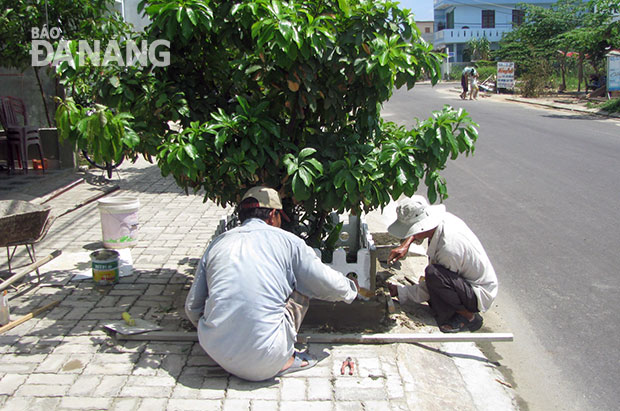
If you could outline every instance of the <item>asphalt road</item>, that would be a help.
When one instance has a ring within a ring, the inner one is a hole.
[[[487,330],[514,332],[514,343],[498,343],[484,347],[488,356],[499,361],[508,380],[513,383],[522,399],[522,407],[534,410],[561,409],[615,410],[618,406],[618,383],[620,375],[620,272],[620,121],[529,106],[492,97],[471,101],[460,101],[454,83],[435,86],[420,84],[410,91],[398,90],[382,110],[385,119],[410,126],[446,104],[466,109],[480,126],[475,154],[449,163],[443,174],[447,179],[449,197],[445,202],[447,209],[466,221],[483,243],[498,274],[500,293],[493,310],[485,316]]]

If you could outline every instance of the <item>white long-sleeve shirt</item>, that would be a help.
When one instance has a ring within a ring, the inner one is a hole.
[[[477,298],[479,311],[483,312],[489,310],[497,295],[498,289],[497,277],[493,267],[482,245],[477,237],[461,219],[450,213],[446,212],[442,221],[431,238],[427,252],[429,259],[429,264],[438,264],[460,275],[470,284]],[[412,286],[402,286],[398,287],[399,300],[404,303],[408,300],[419,302],[427,301],[429,297],[425,282]]]
[[[258,219],[249,219],[241,226],[224,233],[212,241],[199,263],[194,280],[186,301],[186,315],[197,327],[200,344],[217,363],[229,372],[244,379],[256,381],[264,380],[275,376],[293,354],[297,331],[289,318],[284,304],[294,289],[311,298],[318,298],[328,301],[343,301],[350,303],[357,295],[355,284],[340,273],[323,264],[312,249],[296,236],[279,228],[273,227]]]

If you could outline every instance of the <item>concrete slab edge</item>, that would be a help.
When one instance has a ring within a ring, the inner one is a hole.
[[[517,400],[513,389],[502,383],[504,378],[501,373],[494,364],[489,361],[474,343],[458,342],[454,343],[450,342],[441,345],[443,351],[451,355],[456,366],[463,379],[466,388],[474,402],[474,406],[476,410],[484,411],[507,410],[518,410]]]

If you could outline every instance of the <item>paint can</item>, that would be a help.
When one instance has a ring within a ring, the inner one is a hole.
[[[96,284],[101,285],[110,285],[118,282],[119,277],[120,253],[114,250],[105,249],[96,251],[90,254],[91,259],[93,279]]]

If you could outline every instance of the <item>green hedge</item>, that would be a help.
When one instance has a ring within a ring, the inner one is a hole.
[[[616,113],[620,113],[620,98],[616,98],[616,99],[609,100],[601,105],[600,108],[606,111]]]

